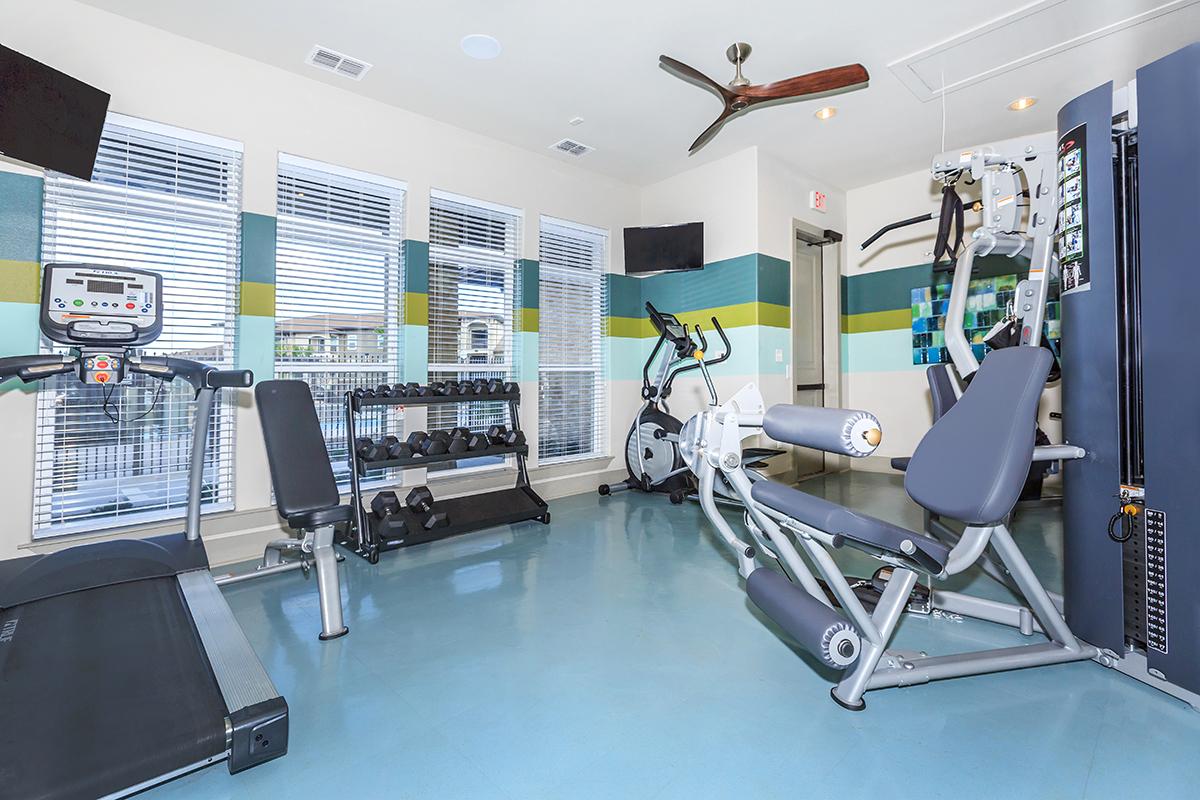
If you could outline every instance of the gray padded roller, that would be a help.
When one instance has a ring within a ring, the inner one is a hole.
[[[822,603],[779,572],[766,568],[758,568],[747,578],[747,592],[754,604],[807,650],[831,667],[842,669],[853,663],[859,654],[860,638],[854,626],[836,611]]]
[[[771,407],[764,416],[763,427],[766,434],[774,440],[853,457],[864,457],[872,454],[878,446],[881,435],[881,427],[877,418],[868,412],[853,410],[781,404]]]

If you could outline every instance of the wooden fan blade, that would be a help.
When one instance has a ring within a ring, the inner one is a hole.
[[[727,102],[734,95],[728,88],[717,83],[696,69],[666,55],[660,55],[660,66],[684,80],[710,90]]]
[[[748,86],[736,91],[740,95],[758,101],[802,97],[808,95],[823,95],[860,88],[869,82],[869,73],[860,63],[822,70],[775,82]]]
[[[735,112],[727,106],[711,125],[703,131],[690,147],[688,153],[691,155],[710,141],[721,129],[725,123]]]

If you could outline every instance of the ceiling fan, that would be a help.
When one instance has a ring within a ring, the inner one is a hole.
[[[819,71],[767,84],[752,84],[742,73],[742,65],[751,54],[751,45],[740,42],[731,45],[726,52],[727,59],[735,65],[735,77],[724,87],[694,68],[665,55],[660,55],[660,66],[684,80],[712,91],[724,101],[724,108],[713,123],[701,133],[689,149],[690,155],[710,141],[728,120],[739,113],[761,105],[813,98],[864,88],[869,80],[869,74],[861,64],[853,64]]]

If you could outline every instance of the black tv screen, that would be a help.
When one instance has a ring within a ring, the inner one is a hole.
[[[110,97],[108,94],[0,44],[0,155],[87,180],[91,178]]]
[[[704,260],[703,235],[703,222],[695,222],[677,225],[654,227],[624,228],[625,270],[627,274],[676,270],[699,269],[703,267]]]

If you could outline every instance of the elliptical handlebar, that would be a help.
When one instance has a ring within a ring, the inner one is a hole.
[[[669,372],[660,393],[664,397],[669,396],[671,386],[676,376],[682,373],[698,369],[704,369],[707,382],[707,367],[723,362],[730,357],[732,350],[729,340],[717,319],[714,315],[710,320],[721,339],[724,346],[724,351],[718,358],[705,360],[704,356],[708,349],[707,341],[699,323],[695,327],[695,332],[699,342],[699,347],[693,346],[690,354],[692,358],[676,367]],[[710,391],[712,390],[710,381]]]

